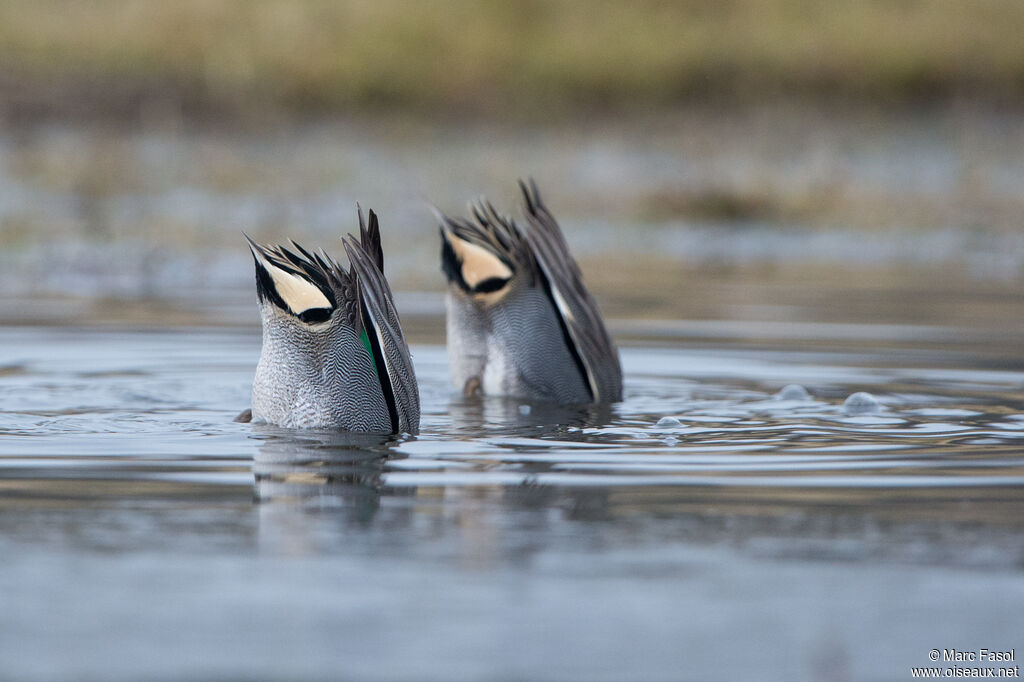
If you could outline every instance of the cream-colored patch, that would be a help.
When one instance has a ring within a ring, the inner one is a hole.
[[[509,279],[512,275],[511,269],[494,254],[482,247],[460,239],[450,232],[446,232],[446,236],[461,264],[461,273],[464,280],[470,288],[474,288],[480,283],[492,278]]]
[[[502,301],[510,291],[507,286],[499,290],[493,292],[479,293],[475,293],[471,294],[472,300],[479,306],[483,308],[487,308],[495,305]]]
[[[330,301],[318,287],[303,278],[284,271],[269,262],[260,255],[259,258],[271,276],[278,293],[291,311],[297,315],[307,310],[331,307]]]

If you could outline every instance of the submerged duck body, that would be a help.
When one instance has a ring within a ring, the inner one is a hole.
[[[542,201],[536,185],[519,182],[524,198],[524,226],[498,214],[490,203],[483,200],[471,206],[472,220],[441,216],[442,268],[449,284],[446,300],[449,365],[453,384],[467,394],[504,395],[568,404],[619,402],[622,395],[622,376],[619,356],[558,225]]]
[[[255,262],[257,289],[263,332],[263,342],[252,390],[252,419],[286,427],[339,429],[349,431],[390,433],[417,432],[419,424],[418,388],[409,352],[384,272],[378,217],[370,210],[368,227],[359,210],[360,239],[349,236],[343,240],[350,266],[347,270],[324,252],[310,253],[292,241],[292,249],[249,242]]]

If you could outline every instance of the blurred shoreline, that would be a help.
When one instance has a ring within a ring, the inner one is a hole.
[[[535,176],[605,312],[613,319],[718,320],[955,326],[1019,334],[1019,294],[1024,275],[1024,193],[1024,118],[970,106],[913,114],[857,108],[827,113],[790,104],[721,113],[695,107],[650,113],[628,119],[530,124],[430,122],[405,116],[326,118],[253,130],[195,124],[141,127],[80,122],[46,123],[0,132],[0,324],[255,325],[251,263],[241,232],[269,242],[295,239],[306,246],[336,250],[339,235],[354,229],[356,202],[381,214],[388,277],[397,291],[434,296],[402,304],[423,331],[416,338],[437,340],[442,280],[430,203],[455,214],[472,198],[487,195],[503,213],[518,214],[517,177]]]
[[[517,178],[535,177],[605,311],[631,335],[643,320],[950,326],[1017,332],[1019,292],[1024,276],[1024,43],[1024,3],[1007,0],[831,3],[815,0],[572,2],[446,3],[201,0],[88,3],[55,0],[27,3],[0,0],[0,323],[253,325],[251,266],[241,235],[336,250],[338,236],[353,229],[356,201],[381,215],[388,275],[397,291],[416,293],[407,306],[426,339],[435,339],[442,281],[430,204],[453,214],[483,194],[507,215],[518,213]]]
[[[272,125],[285,121],[402,111],[415,117],[539,122],[634,114],[690,106],[728,110],[784,101],[845,107],[867,105],[893,110],[969,105],[1019,111],[1024,105],[1024,46],[1018,32],[1024,21],[1024,4],[1010,0],[833,3],[817,1],[766,0],[595,2],[536,2],[480,3],[469,0],[423,4],[386,0],[329,3],[237,0],[101,3],[48,0],[34,3],[0,1],[0,120],[12,125],[48,120],[138,122],[167,120]]]

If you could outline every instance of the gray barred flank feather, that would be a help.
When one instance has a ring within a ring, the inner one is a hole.
[[[323,251],[312,253],[292,241],[291,248],[259,245],[248,239],[255,259],[263,332],[263,344],[253,387],[252,418],[287,427],[324,428],[387,433],[418,431],[419,419],[418,387],[406,343],[383,270],[383,258],[377,214],[370,210],[368,223],[359,209],[360,237],[348,236],[342,241],[350,262],[348,271]],[[299,310],[306,304],[319,306]]]
[[[265,323],[261,356],[253,386],[253,418],[286,427],[297,428],[337,428],[354,431],[391,432],[391,422],[384,397],[369,357],[357,333],[347,326],[335,326],[323,334],[287,325]]]

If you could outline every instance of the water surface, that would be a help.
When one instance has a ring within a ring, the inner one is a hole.
[[[508,679],[709,679],[730,675],[761,679],[902,679],[934,649],[1019,646],[1024,579],[1024,370],[1011,343],[972,353],[940,344],[835,350],[792,341],[784,350],[673,339],[670,324],[656,340],[624,346],[625,401],[609,408],[567,409],[504,399],[466,400],[450,395],[442,346],[413,345],[424,410],[421,435],[394,439],[287,430],[230,421],[246,404],[260,339],[254,329],[95,330],[41,327],[0,328],[0,531],[1,657],[5,676],[21,679],[253,678]],[[869,392],[878,402],[844,403],[854,392]]]
[[[768,111],[724,114],[714,111],[542,126],[372,120],[307,122],[261,130],[30,125],[0,131],[0,679],[677,679],[906,680],[932,649],[1024,649],[1024,465],[1024,238],[1021,231],[1024,126],[1011,114],[959,111],[893,114]],[[514,214],[516,177],[536,176],[623,351],[625,401],[605,409],[567,409],[507,400],[461,400],[447,389],[436,231],[428,203],[453,212],[482,192]],[[247,403],[259,343],[250,258],[240,234],[338,251],[338,236],[354,228],[356,200],[381,214],[386,263],[419,376],[424,419],[419,436],[382,440],[233,423]]]

